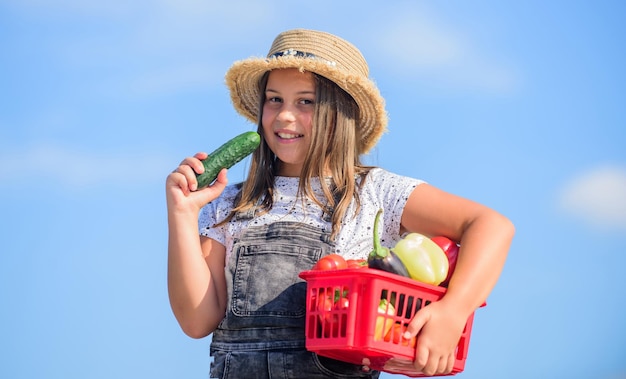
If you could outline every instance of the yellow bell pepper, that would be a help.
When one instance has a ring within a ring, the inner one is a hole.
[[[425,283],[434,285],[438,285],[446,279],[449,267],[449,262],[447,257],[442,248],[429,238],[419,233],[410,233],[398,242],[392,250],[397,255],[407,268],[410,277],[415,280]]]

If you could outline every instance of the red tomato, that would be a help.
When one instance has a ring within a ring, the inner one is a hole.
[[[442,248],[448,258],[449,264],[448,274],[446,278],[439,286],[447,287],[456,265],[459,249],[459,245],[450,239],[444,236],[436,236],[430,239]]]
[[[326,314],[333,310],[333,302],[332,297],[327,295],[319,296],[319,297],[317,301],[317,311],[322,312],[321,315],[326,316]]]
[[[333,270],[344,269],[348,268],[346,260],[341,256],[337,254],[331,254],[320,258],[313,268],[313,270]]]
[[[366,268],[368,267],[367,260],[365,259],[348,259],[347,262],[347,267],[350,268]]]
[[[344,297],[342,297],[336,301],[333,306],[334,309],[337,310],[344,310],[349,308],[349,302],[348,298]]]
[[[316,299],[316,303],[317,311],[319,312],[318,317],[325,335],[326,334],[329,334],[330,326],[332,322],[333,299],[331,295],[324,293],[320,293]]]
[[[340,337],[341,336],[345,336],[347,328],[347,319],[348,315],[346,311],[349,307],[349,301],[347,297],[342,297],[334,303],[334,308],[335,312],[333,320],[332,335]]]
[[[347,310],[349,306],[349,301],[345,292],[342,296],[337,288],[333,293],[327,288],[328,291],[320,294],[316,301],[317,311],[319,312],[318,317],[321,329],[321,333],[325,337],[334,337],[345,336],[347,317],[347,312],[341,312]]]

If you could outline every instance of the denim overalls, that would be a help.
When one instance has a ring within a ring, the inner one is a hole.
[[[304,336],[306,283],[297,276],[301,271],[311,269],[319,258],[332,252],[334,247],[329,234],[307,224],[294,222],[276,222],[268,225],[249,227],[234,243],[233,250],[227,263],[226,278],[229,298],[225,317],[212,336],[211,352],[212,358],[210,378],[246,379],[251,378],[304,378],[308,379],[327,378],[378,378],[379,373],[375,371],[364,372],[362,366],[345,363],[319,356],[306,350]]]

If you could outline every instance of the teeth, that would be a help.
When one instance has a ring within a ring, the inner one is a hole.
[[[278,136],[285,139],[288,139],[300,137],[302,135],[297,134],[281,133],[277,133]]]

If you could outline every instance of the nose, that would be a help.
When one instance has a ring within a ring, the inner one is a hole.
[[[284,104],[281,108],[277,115],[277,119],[282,122],[292,122],[296,120],[296,114],[297,110],[293,107],[287,104]]]

